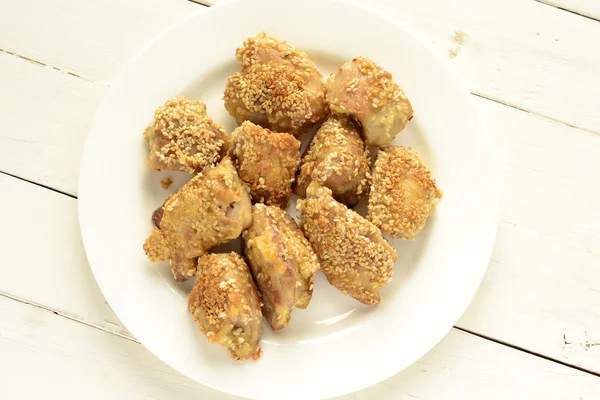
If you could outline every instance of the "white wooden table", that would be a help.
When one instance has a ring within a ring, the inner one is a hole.
[[[433,44],[462,73],[495,138],[503,192],[498,238],[485,280],[471,306],[447,337],[422,360],[393,378],[343,399],[600,399],[600,4],[599,0],[361,0],[401,20]],[[77,218],[77,177],[83,144],[95,110],[121,68],[160,33],[206,6],[185,0],[1,0],[0,9],[0,247],[0,399],[233,399],[184,377],[154,357],[122,325],[103,298],[90,272],[80,240]]]

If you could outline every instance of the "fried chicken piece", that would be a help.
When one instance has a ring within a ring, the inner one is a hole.
[[[331,189],[336,200],[345,204],[354,205],[358,202],[360,198],[367,195],[370,187],[370,159],[369,154],[355,126],[346,117],[332,114],[320,128],[312,140],[307,151],[303,157],[301,165],[294,188],[294,193],[301,197],[305,197],[306,189],[312,180]]]
[[[228,79],[224,94],[225,108],[240,123],[247,120],[277,132],[286,132],[298,137],[325,119],[329,111],[325,101],[323,77],[321,73],[307,55],[289,45],[263,33],[259,33],[256,37],[248,38],[236,52],[236,58],[242,66],[242,71],[235,74]]]
[[[270,205],[277,205],[283,208],[287,207],[291,194],[291,186],[297,169],[300,163],[300,149],[301,143],[290,134],[273,132],[256,125],[249,121],[245,121],[242,126],[235,129],[232,135],[232,142],[231,153],[241,179],[249,187],[252,200]]]
[[[149,259],[154,262],[169,260],[175,279],[180,283],[196,274],[196,258],[204,254],[207,249],[237,238],[251,223],[251,201],[230,159],[226,156],[217,167],[211,169],[205,174],[199,174],[183,186],[173,195],[169,197],[161,208],[153,213],[153,220],[155,227],[143,247]]]
[[[229,138],[222,127],[214,122],[206,113],[206,105],[199,101],[180,96],[169,100],[155,111],[154,123],[144,131],[144,137],[149,147],[147,165],[152,169],[181,171],[194,174],[204,171],[218,163],[227,153],[229,146]]]
[[[317,258],[309,242],[304,236],[291,216],[285,211],[277,207],[260,204],[254,204],[252,214],[253,220],[252,224],[243,234],[244,250],[262,297],[263,304],[263,313],[274,331],[287,326],[290,321],[292,307],[305,309],[311,300],[314,281],[314,277],[319,267]]]
[[[438,203],[442,196],[442,192],[437,188],[430,171],[422,162],[417,153],[403,147],[395,146],[390,146],[380,150],[374,168],[373,183],[368,206],[368,219],[384,232],[397,239],[414,239],[424,226],[429,216],[433,214]]]
[[[237,360],[258,359],[261,355],[261,349],[258,343],[262,332],[262,318],[260,298],[248,267],[242,257],[236,253],[232,252],[228,254],[207,254],[198,259],[198,274],[195,285],[188,297],[188,307],[201,331],[211,343],[217,343],[230,350],[232,357]]]
[[[384,239],[376,226],[334,199],[331,190],[321,186],[316,182],[312,182],[306,190],[307,199],[298,201],[297,208],[300,212],[301,228],[311,244],[319,259],[320,265],[329,282],[343,293],[350,295],[363,303],[371,305],[380,303],[381,298],[378,290],[392,279],[393,266],[398,256],[393,247]]]
[[[329,77],[326,84],[326,97],[332,111],[350,115],[360,123],[363,129],[363,137],[367,145],[383,147],[390,143],[394,138],[406,125],[413,115],[412,106],[404,93],[392,79],[392,75],[383,69],[368,58],[358,57],[346,63]]]

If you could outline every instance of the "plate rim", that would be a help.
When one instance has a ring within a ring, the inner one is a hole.
[[[498,165],[496,158],[496,149],[492,135],[488,128],[480,106],[473,101],[473,97],[463,79],[450,62],[439,54],[432,44],[428,42],[398,19],[389,16],[378,10],[363,4],[345,0],[326,0],[332,3],[342,4],[348,7],[352,7],[386,21],[403,31],[421,45],[447,69],[468,98],[468,108],[474,111],[473,121],[484,140],[485,148],[490,159],[488,165],[490,180],[495,183],[490,187],[494,189],[492,196],[493,203],[489,204],[487,208],[493,211],[493,222],[485,229],[488,238],[485,243],[486,264],[478,269],[477,284],[469,292],[468,300],[454,321],[447,329],[437,335],[430,347],[421,352],[413,359],[396,368],[396,371],[368,384],[349,385],[348,390],[338,391],[334,394],[328,395],[327,398],[344,395],[363,389],[381,382],[402,371],[420,359],[435,347],[447,334],[468,308],[480,287],[488,267],[497,235],[500,207],[500,198],[501,194]],[[82,241],[87,259],[90,245],[86,239],[85,226],[86,222],[85,207],[87,197],[80,187],[85,187],[84,181],[87,174],[89,160],[91,137],[105,109],[114,95],[118,87],[125,81],[125,77],[135,70],[134,66],[150,48],[181,26],[213,10],[232,6],[239,2],[249,0],[224,0],[213,6],[205,8],[200,8],[182,20],[176,23],[157,36],[132,57],[117,75],[97,109],[86,137],[79,170],[78,187],[78,218]],[[138,338],[137,327],[133,331],[127,321],[121,319],[117,306],[113,309],[123,324],[136,339],[158,358],[183,375],[209,388],[218,390],[225,393],[248,397],[248,393],[240,393],[228,388],[217,387],[207,382],[201,381],[182,372],[163,356],[158,354],[150,347],[146,345],[145,340]],[[98,277],[96,269],[92,266],[92,262],[88,258],[88,263],[95,279],[106,300],[111,303],[105,293],[110,292]]]

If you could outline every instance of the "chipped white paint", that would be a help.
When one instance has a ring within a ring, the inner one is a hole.
[[[0,297],[0,367],[3,372],[0,376],[3,397],[10,399],[58,398],[63,399],[125,399],[234,400],[234,397],[211,390],[181,375],[158,360],[141,345],[57,316],[51,313]],[[452,331],[441,343],[422,359],[405,371],[382,383],[338,400],[400,400],[419,399],[423,400],[456,399],[471,400],[540,399],[549,400],[591,398],[600,392],[600,378],[458,331]]]
[[[600,198],[597,174],[600,169],[600,136],[487,100],[477,98],[496,139],[504,189],[499,234],[489,271],[472,305],[457,326],[600,374],[600,210],[593,199]],[[0,296],[0,364],[3,371],[0,384],[17,398],[49,397],[76,398],[228,398],[195,384],[166,367],[135,342],[105,302],[92,277],[79,240],[75,199],[0,174],[0,198],[0,249],[4,259],[0,277]],[[0,170],[75,195],[81,149],[93,114],[119,69],[161,32],[202,7],[185,0],[64,0],[58,2],[8,0],[0,16],[0,153]],[[518,0],[443,1],[371,0],[368,4],[398,18],[428,40],[460,70],[472,91],[566,123],[600,133],[600,82],[597,78],[600,67],[600,23],[538,2]],[[438,398],[492,399],[519,398],[595,398],[600,391],[599,378],[454,330],[436,349],[408,371],[347,399]],[[598,14],[597,2],[590,0],[547,0],[554,4],[595,18]],[[40,384],[26,385],[28,375],[44,379]],[[61,290],[56,290],[56,282],[72,282]]]
[[[535,113],[595,132],[600,133],[600,81],[597,77],[600,69],[600,52],[591,50],[600,48],[600,23],[530,0],[467,0],[451,1],[429,0],[359,0],[365,4],[380,10],[389,16],[397,18],[432,43],[446,57],[457,45],[450,39],[455,32],[463,32],[469,35],[460,52],[452,61],[468,84],[472,91]],[[591,3],[597,0],[587,0]]]
[[[600,372],[600,347],[591,351],[573,350],[567,359],[563,357],[562,342],[563,333],[585,327],[591,335],[600,335],[600,297],[596,295],[600,288],[600,250],[597,238],[600,233],[600,210],[587,199],[600,197],[599,189],[592,171],[600,170],[600,137],[482,99],[478,99],[496,139],[504,192],[498,239],[488,273],[476,298],[457,326],[569,363]],[[20,230],[0,232],[0,246],[8,248],[8,262],[29,264],[39,279],[24,285],[20,275],[8,269],[0,269],[0,289],[38,304],[44,304],[94,325],[101,326],[115,316],[102,301],[81,248],[76,218],[75,200],[9,177],[0,177],[0,190],[15,194],[0,201],[0,217],[10,226],[21,226]],[[79,284],[59,292],[45,283],[57,276],[72,276]],[[577,157],[563,150],[566,137]],[[45,203],[44,209],[33,207],[26,199]],[[48,244],[31,253],[31,242]],[[39,223],[51,228],[47,231],[36,228]],[[48,237],[60,238],[60,243],[48,242]],[[48,268],[43,260],[52,260],[52,267]]]

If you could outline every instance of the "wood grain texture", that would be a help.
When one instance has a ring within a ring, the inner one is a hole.
[[[0,53],[0,134],[0,170],[74,195],[77,189],[78,170],[85,139],[96,109],[108,88],[6,53]]]
[[[143,35],[157,34],[202,7],[187,0],[169,0],[169,11],[163,11],[159,5],[168,2],[132,0],[120,9],[122,2],[108,1],[106,7],[99,7],[98,2],[90,0],[65,1],[63,7],[56,7],[48,2],[34,1],[37,10],[29,12],[30,2],[15,2],[9,13],[0,13],[0,48],[5,47],[24,57],[37,57],[48,64],[41,64],[0,52],[0,69],[7,72],[0,77],[0,145],[0,170],[75,195],[81,149],[94,112],[107,90],[106,86],[130,57],[152,39],[140,40]],[[485,0],[464,8],[436,1],[410,2],[403,0],[373,0],[372,6],[400,19],[431,42],[446,56],[455,55],[452,61],[461,71],[473,90],[485,96],[514,103],[516,107],[527,108],[525,103],[514,99],[520,95],[537,106],[530,108],[554,119],[564,119],[576,125],[592,127],[600,116],[600,81],[596,78],[599,68],[600,24],[536,2],[518,2],[524,5],[514,26],[508,26],[502,21],[510,20],[509,7]],[[119,15],[116,27],[127,30],[127,34],[91,35],[103,26],[114,26],[115,13]],[[29,38],[27,47],[20,26],[28,26],[28,34],[40,38],[52,37],[54,45],[42,42],[36,46],[34,37]],[[95,11],[91,29],[82,29],[79,24],[90,19],[89,10]],[[530,7],[535,7],[536,17],[532,26],[525,17]],[[460,29],[464,17],[469,15],[472,29]],[[34,25],[30,19],[44,16],[44,22]],[[83,79],[55,69],[59,67],[80,75]],[[564,118],[563,112],[578,116],[574,119]],[[496,19],[488,26],[485,21],[492,15]],[[97,85],[84,81],[90,77],[97,80]],[[149,17],[154,12],[166,15]],[[127,18],[136,21],[127,26]],[[89,65],[81,67],[82,59]],[[514,0],[507,0],[515,8]],[[79,47],[85,52],[74,52]]]
[[[0,16],[0,49],[37,61],[65,72],[73,73],[84,79],[106,84],[111,83],[117,73],[129,60],[146,47],[159,35],[196,12],[203,8],[186,0],[59,0],[50,2],[43,0],[3,0]]]
[[[487,100],[477,99],[496,138],[504,191],[498,239],[487,276],[474,302],[457,326],[600,374],[600,214],[595,199],[599,199],[600,136],[544,119]],[[118,70],[156,35],[200,8],[186,0],[74,1],[47,2],[10,0],[0,15],[0,152],[0,170],[75,195],[81,151],[93,113]],[[450,57],[474,92],[596,133],[600,132],[600,84],[598,80],[600,33],[599,23],[534,1],[443,1],[371,0],[369,4],[397,18],[430,41],[445,57]],[[80,243],[75,200],[0,174],[0,198],[0,217],[7,228],[0,230],[0,247],[6,254],[0,273],[0,292],[107,331],[131,337],[106,304],[91,275]],[[165,367],[135,343],[75,323],[33,307],[21,305],[37,316],[37,325],[48,327],[42,342],[19,342],[15,335],[36,340],[38,334],[18,311],[15,318],[23,325],[1,324],[2,363],[12,354],[25,360],[0,382],[28,397],[44,397],[43,385],[25,385],[23,376],[43,376],[33,360],[43,354],[41,365],[51,371],[46,386],[68,398],[83,398],[103,378],[103,398],[188,398],[202,390]],[[583,374],[518,353],[505,353],[501,345],[447,340],[443,344],[442,358],[427,358],[417,364],[420,374],[399,377],[349,398],[439,398],[438,386],[446,391],[449,399],[474,394],[472,398],[593,398],[599,389]],[[97,343],[127,343],[113,351],[93,346]],[[68,383],[73,375],[83,382],[76,392]],[[62,323],[74,328],[61,343]],[[58,281],[74,282],[60,291],[51,284]],[[51,366],[68,361],[69,369],[54,371]],[[114,374],[123,364],[130,367],[122,377]],[[102,360],[96,370],[89,359]],[[465,335],[454,331],[449,337]],[[78,342],[89,335],[89,342]]]
[[[232,400],[236,398],[205,387],[181,375],[157,359],[141,345],[54,315],[50,312],[0,297],[0,369],[0,383],[3,395],[10,399],[54,398],[68,399],[161,399]],[[403,372],[373,387],[338,399],[343,400],[365,400],[369,399],[394,400],[417,399],[426,400],[453,399],[473,400],[538,399],[552,400],[567,399],[592,399],[600,390],[600,378],[458,331],[452,331],[442,342],[421,360]]]
[[[575,13],[579,15],[591,18],[600,21],[600,3],[595,0],[535,0],[551,6],[557,7],[563,10]]]
[[[133,338],[127,331],[108,305],[96,283],[87,262],[79,231],[76,200],[0,173],[0,193],[11,193],[10,196],[0,196],[0,218],[3,222],[0,232],[0,248],[2,252],[4,268],[0,268],[0,294],[14,298],[58,313],[81,322]]]
[[[600,339],[600,210],[594,200],[600,198],[597,174],[600,169],[600,137],[506,107],[492,105],[482,100],[483,109],[496,140],[502,182],[501,221],[491,263],[481,288],[458,326],[576,365],[600,372],[600,346],[594,346]]]
[[[597,72],[600,68],[600,52],[591,49],[600,48],[600,25],[595,21],[583,18],[534,1],[510,0],[463,0],[456,2],[433,0],[416,1],[406,0],[361,0],[361,2],[396,18],[433,44],[442,55],[450,58],[473,92],[560,121],[598,133],[600,129],[600,82],[597,78]]]
[[[596,295],[600,288],[600,241],[600,212],[591,199],[600,197],[594,171],[600,170],[600,137],[482,99],[477,99],[496,138],[504,195],[502,202],[499,235],[488,273],[476,298],[458,326],[481,335],[494,338],[595,372],[600,372],[600,346],[594,346],[600,335],[600,297]],[[15,194],[0,200],[0,217],[10,226],[20,226],[17,233],[9,231],[0,232],[0,242],[8,251],[8,264],[25,264],[40,281],[25,285],[20,275],[11,269],[0,269],[0,290],[22,299],[47,306],[71,317],[99,327],[107,325],[118,332],[126,332],[104,303],[88,268],[80,243],[74,200],[12,178],[0,175],[0,191]],[[60,277],[71,277],[78,284],[57,293],[47,282]],[[32,243],[49,242],[38,251],[32,251]],[[44,231],[36,227],[40,224],[52,227],[57,231]],[[43,260],[50,260],[52,267],[48,269]],[[35,207],[34,203],[43,202],[44,208]],[[564,150],[567,139],[570,147]]]
[[[399,20],[433,44],[444,57],[450,57],[472,91],[560,121],[595,132],[600,132],[600,115],[596,112],[600,105],[600,83],[596,78],[600,62],[600,53],[594,50],[600,47],[600,24],[534,1],[512,0],[459,0],[451,2],[439,0],[356,0]],[[8,0],[7,11],[0,14],[0,48],[104,84],[110,83],[122,66],[161,33],[204,7],[187,0],[131,0],[124,2],[117,0],[60,0],[59,5],[41,0]]]

